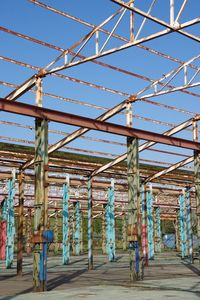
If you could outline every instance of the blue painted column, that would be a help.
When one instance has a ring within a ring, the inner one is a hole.
[[[67,182],[63,184],[63,239],[62,243],[63,245],[62,249],[63,255],[63,264],[65,265],[69,263],[70,253],[69,233],[69,205],[68,207],[69,200],[69,178],[67,178]]]
[[[148,266],[148,248],[147,231],[147,213],[146,198],[147,192],[146,194],[144,183],[141,188],[141,206],[142,224],[141,237],[142,245],[142,249],[144,265],[147,266]]]
[[[89,270],[93,269],[93,228],[92,211],[92,180],[89,176],[88,181],[88,268]]]
[[[186,215],[186,207],[185,198],[185,194],[181,194],[179,197],[180,211],[180,235],[181,253],[182,259],[186,256],[188,255],[187,248],[187,235],[186,230],[187,232]]]
[[[188,245],[188,252],[189,258],[191,263],[193,263],[193,239],[192,228],[191,211],[191,203],[190,192],[188,188],[186,191],[186,201],[187,217],[187,229]]]
[[[115,260],[115,225],[114,206],[114,182],[112,179],[111,186],[108,190],[108,232],[107,240],[108,258],[111,263],[112,262]]]
[[[148,192],[147,190],[147,229],[148,247],[148,259],[154,259],[154,244],[153,227],[153,206],[152,208],[153,201],[153,197],[151,188]]]
[[[6,253],[6,267],[7,269],[12,267],[14,256],[14,240],[15,232],[14,213],[14,206],[15,186],[15,171],[13,171],[12,175],[12,179],[9,179],[7,185],[8,192],[7,207],[7,234]]]
[[[73,235],[74,249],[74,254],[76,255],[80,255],[80,221],[81,223],[80,214],[80,203],[78,200],[75,204],[74,202],[75,214],[75,226],[73,234],[74,236]]]

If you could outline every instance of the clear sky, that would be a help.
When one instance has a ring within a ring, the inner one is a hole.
[[[46,77],[43,81],[43,88],[44,92],[53,94],[106,108],[110,108],[126,99],[125,95],[135,94],[150,83],[149,82],[89,62],[60,72],[67,76],[117,91],[123,92],[123,96],[113,92],[108,92],[90,86],[62,79],[52,75]],[[70,47],[92,29],[85,25],[34,4],[28,0],[2,1],[0,13],[1,26],[17,32],[66,49]],[[0,35],[1,55],[4,59],[0,60],[0,81],[12,84],[19,84],[37,72],[32,68],[23,67],[6,61],[5,57],[42,68],[58,56],[60,52],[12,35],[1,30]],[[159,79],[162,75],[179,66],[179,64],[165,58],[156,55],[137,47],[133,47],[100,59],[99,61],[154,79]],[[70,15],[93,24],[98,25],[118,9],[117,5],[108,0],[84,0],[70,1],[62,0],[56,1],[41,0],[41,2]],[[170,128],[167,124],[177,124],[191,117],[191,115],[179,113],[165,108],[138,101],[133,106],[133,114],[137,116],[132,123],[134,127],[162,133]],[[199,43],[176,33],[171,34],[143,44],[143,45],[184,61],[188,60],[199,53]],[[48,96],[44,96],[44,106],[51,108],[94,118],[101,114],[103,110],[59,100]],[[169,95],[152,98],[152,101],[178,107],[196,113],[200,113],[199,104],[200,98],[178,92]],[[91,141],[82,139],[78,139],[67,146],[72,147],[115,154],[121,154],[127,151],[125,147]],[[27,129],[1,124],[1,139],[5,141],[5,137],[16,138],[34,141],[34,130]],[[151,14],[169,23],[169,0],[157,0]],[[180,20],[183,23],[199,16],[200,4],[199,0],[189,0],[184,12]],[[142,159],[160,160],[173,163],[184,158],[160,154],[156,152],[147,151],[141,154]],[[34,126],[34,121],[28,118],[1,113],[1,120],[15,122]],[[147,21],[139,38],[144,37],[164,29],[162,26],[155,24],[151,21]],[[129,13],[127,12],[116,31],[117,34],[129,38]],[[92,131],[87,136],[106,139],[126,143],[125,138]],[[94,38],[92,39],[80,54],[87,56],[94,54],[95,48]],[[71,132],[75,127],[52,123],[49,128],[67,132]],[[135,6],[147,12],[152,0],[141,1],[135,0]],[[30,92],[22,96],[19,101],[35,104],[35,94]],[[160,144],[154,148],[172,150],[177,152],[191,155],[191,151],[183,149],[171,149]],[[0,84],[0,96],[4,97],[14,89]],[[113,47],[119,47],[122,42],[112,38],[105,49],[107,50]],[[109,121],[125,125],[125,116],[120,114]],[[56,134],[49,134],[49,143],[54,143],[64,136]],[[183,84],[183,78],[182,73],[170,83],[178,86]],[[199,24],[185,30],[199,36]],[[192,139],[192,131],[185,131],[176,136]],[[135,16],[135,31],[136,33],[142,21],[141,16]],[[175,0],[175,13],[177,13],[183,1]],[[117,19],[113,20],[104,28],[111,31]],[[100,43],[103,44],[106,38],[106,34],[100,33]],[[199,87],[189,89],[195,93],[199,93]],[[151,122],[139,119],[142,117],[149,118]],[[155,121],[162,121],[166,124],[156,124]],[[199,66],[199,60],[194,62],[194,65]],[[199,81],[199,77],[195,80]]]

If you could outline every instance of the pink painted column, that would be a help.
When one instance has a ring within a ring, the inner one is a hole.
[[[0,260],[5,260],[6,256],[6,237],[7,239],[6,234],[6,221],[4,220],[2,221],[0,221]]]

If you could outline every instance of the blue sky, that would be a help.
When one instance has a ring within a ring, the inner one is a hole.
[[[66,49],[72,45],[91,30],[89,27],[47,10],[27,0],[14,1],[8,0],[2,2],[0,14],[1,20],[1,26]],[[137,47],[133,47],[100,59],[99,60],[108,64],[158,80],[162,75],[179,66],[178,64],[143,50]],[[111,70],[90,62],[60,72],[65,75],[129,94],[134,94],[149,84],[149,82]],[[44,92],[50,93],[104,107],[109,108],[123,101],[126,97],[93,88],[67,80],[61,79],[52,75],[46,77],[43,81]],[[7,57],[39,67],[43,67],[60,54],[60,52],[31,42],[0,31],[1,55]],[[118,9],[117,5],[108,0],[47,1],[41,0],[41,2],[93,24],[97,25]],[[200,52],[198,43],[176,33],[166,36],[143,44],[144,45],[184,61],[186,61]],[[189,118],[189,115],[179,113],[150,104],[139,101],[133,107],[133,114],[144,117],[173,124],[177,124]],[[35,73],[36,71],[0,60],[0,80],[8,83],[19,84]],[[85,106],[70,103],[44,96],[44,106],[51,108],[94,118],[101,114],[104,110],[99,110]],[[150,99],[153,101],[182,108],[193,112],[200,113],[198,98],[178,92],[169,95]],[[67,146],[118,154],[126,152],[126,148],[103,143],[98,143],[79,139]],[[34,141],[34,132],[29,129],[17,128],[11,126],[1,125],[2,135]],[[180,22],[185,22],[198,17],[200,6],[199,1],[189,0]],[[169,18],[168,7],[169,9],[169,0],[158,0],[151,14],[168,22]],[[139,128],[162,133],[171,127],[134,119],[133,126]],[[180,158],[147,151],[140,154],[141,158],[171,162],[176,162]],[[9,120],[15,122],[34,125],[34,121],[28,118],[1,113],[1,120]],[[140,37],[144,37],[164,28],[148,20]],[[125,138],[92,131],[86,135],[105,139],[126,142]],[[115,33],[127,38],[129,33],[128,21],[128,13]],[[75,127],[52,123],[49,128],[68,132],[71,132]],[[35,104],[35,94],[29,92],[21,97],[19,101]],[[136,1],[135,6],[147,12],[151,1]],[[84,50],[83,55],[91,55],[95,46],[93,39]],[[125,125],[125,115],[114,116],[110,121]],[[13,89],[0,85],[1,98],[5,96]],[[49,134],[49,142],[53,143],[62,138],[62,135]],[[192,34],[199,34],[199,24],[187,29]],[[185,131],[176,136],[191,139],[193,133]],[[113,38],[107,47],[116,47],[121,44]],[[135,17],[135,29],[139,28],[142,18]],[[191,154],[191,152],[184,149],[173,149],[176,151]],[[183,1],[176,1],[176,13]],[[111,30],[115,22],[111,22],[105,29]],[[168,147],[159,145],[155,148],[173,150]],[[182,84],[180,77],[171,84]],[[199,94],[199,87],[190,90]],[[103,42],[105,35],[100,33]],[[194,64],[199,65],[198,61]]]

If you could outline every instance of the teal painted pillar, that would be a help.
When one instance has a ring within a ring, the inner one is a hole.
[[[75,204],[74,202],[75,214],[75,226],[73,234],[74,235],[73,239],[74,245],[74,254],[76,255],[80,255],[80,233],[81,229],[80,225],[81,220],[80,215],[80,203],[78,200]]]
[[[70,253],[69,233],[69,179],[67,179],[67,182],[63,184],[63,234],[62,247],[63,261],[63,265],[67,265],[69,263]]]
[[[147,228],[148,246],[148,259],[154,259],[154,243],[153,226],[153,209],[152,205],[153,203],[153,199],[152,190],[148,191],[147,192]]]
[[[186,193],[186,201],[187,217],[187,229],[188,245],[188,252],[189,258],[191,263],[193,263],[193,239],[192,228],[191,211],[191,203],[190,192],[187,188]]]
[[[88,268],[89,270],[93,269],[93,227],[92,210],[92,205],[93,207],[92,198],[92,180],[89,176],[88,181]]]
[[[14,256],[14,242],[15,230],[14,211],[14,206],[15,186],[15,171],[13,171],[12,178],[13,179],[9,179],[7,185],[8,192],[7,207],[7,234],[6,253],[6,268],[8,269],[12,267]]]
[[[180,235],[181,253],[182,259],[186,257],[188,255],[187,248],[187,235],[186,230],[187,232],[186,215],[186,207],[185,198],[185,194],[181,194],[179,197],[180,209]]]
[[[114,206],[114,181],[111,182],[111,186],[108,190],[108,203],[107,222],[108,220],[107,240],[108,258],[110,262],[113,262],[115,259],[115,225]]]
[[[161,230],[160,213],[160,207],[156,207],[155,210],[155,216],[154,233],[154,237],[155,251],[156,253],[160,253],[161,251]]]

